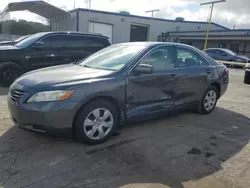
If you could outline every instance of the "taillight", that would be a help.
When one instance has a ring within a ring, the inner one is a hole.
[[[228,74],[229,70],[226,66],[226,68],[224,68],[224,72],[227,72]]]

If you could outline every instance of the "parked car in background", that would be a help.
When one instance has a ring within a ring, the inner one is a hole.
[[[204,53],[197,49],[189,46],[175,43],[139,42],[133,43],[125,43],[113,45],[102,50],[77,63],[52,67],[34,71],[25,74],[16,80],[11,86],[9,91],[8,104],[11,117],[14,123],[22,128],[40,132],[46,132],[63,130],[75,134],[77,139],[89,144],[97,144],[103,142],[117,130],[121,123],[129,119],[138,118],[144,116],[149,117],[154,114],[185,106],[193,106],[199,113],[206,114],[212,112],[216,105],[217,101],[225,92],[227,88],[229,80],[227,67],[223,64],[219,64]]]
[[[0,46],[0,84],[5,86],[9,86],[13,81],[23,73],[29,71],[50,66],[65,64],[71,63],[82,59],[110,45],[107,37],[97,34],[87,34],[76,32],[44,32],[32,35],[16,44],[12,46]]]
[[[250,62],[250,59],[246,56],[242,56],[238,55],[232,51],[228,49],[216,48],[209,48],[204,51],[211,57],[216,60],[227,61],[235,62],[246,63]]]
[[[31,35],[27,35],[23,36],[18,38],[18,39],[10,41],[4,41],[0,42],[0,46],[7,45],[14,45],[18,43],[19,42],[20,42],[30,36]]]

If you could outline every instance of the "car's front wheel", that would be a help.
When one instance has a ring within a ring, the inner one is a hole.
[[[207,90],[204,93],[201,101],[200,101],[198,109],[199,113],[203,114],[207,114],[212,112],[214,109],[217,103],[218,97],[219,97],[218,94],[218,90],[213,86],[209,86]]]
[[[111,103],[105,100],[96,100],[87,104],[79,113],[76,120],[76,137],[78,140],[88,144],[98,144],[108,139],[114,132],[117,126],[119,121],[118,118],[118,113],[116,107]]]
[[[12,62],[5,62],[0,65],[0,84],[4,86],[5,87],[7,87],[11,85],[15,80],[17,78],[21,75],[22,75],[23,71],[21,67],[17,64]]]

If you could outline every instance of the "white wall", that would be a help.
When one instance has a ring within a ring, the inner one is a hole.
[[[176,31],[176,27],[180,27],[180,31],[202,30],[206,30],[207,29],[207,25],[206,23],[196,22],[174,22],[148,19],[135,17],[130,17],[121,15],[117,15],[95,12],[91,12],[90,16],[90,20],[94,22],[97,22],[109,24],[113,25],[113,43],[126,42],[128,42],[130,38],[130,27],[131,23],[136,23],[141,24],[150,25],[152,34],[151,36],[153,41],[157,41],[158,34],[159,36],[161,32],[173,31]],[[88,28],[89,12],[84,10],[85,11],[81,10],[79,12],[79,31],[86,32],[88,32]],[[225,30],[225,29],[216,25],[212,24],[211,26],[211,30]]]
[[[100,23],[93,22],[89,22],[88,31],[91,33],[96,33],[101,34],[109,38],[110,43],[112,43],[113,39],[113,25]]]

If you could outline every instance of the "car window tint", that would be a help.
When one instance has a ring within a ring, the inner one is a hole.
[[[102,40],[104,39],[97,37],[83,36],[77,35],[74,35],[70,36],[69,42],[66,45],[66,47],[73,47],[71,48],[78,47],[78,48],[85,47],[96,47],[103,48],[109,45],[108,44],[108,43],[104,41],[106,39]]]
[[[64,47],[64,46],[67,42],[68,41],[68,37],[65,35],[52,35],[48,36],[41,40],[42,43],[43,41],[43,46],[45,47],[49,47],[53,48],[58,47]]]
[[[153,70],[154,71],[158,71],[167,70],[175,68],[174,62],[173,59],[173,54],[172,47],[160,47],[151,52],[148,56],[141,61],[140,64],[147,64],[152,66]]]
[[[95,47],[102,48],[106,47],[110,45],[108,41],[109,40],[107,40],[103,38],[87,36],[77,35],[72,35],[66,34],[64,35],[52,35],[47,37],[42,40],[44,47],[53,47],[51,48],[58,47],[79,48],[86,47]]]
[[[217,52],[214,50],[208,49],[210,50],[206,50],[206,53],[215,54]]]
[[[191,67],[200,66],[209,65],[209,63],[200,55],[196,52],[192,50],[187,48],[177,47],[177,62],[180,68],[183,67]]]
[[[219,55],[226,56],[227,55],[224,51],[220,50],[217,50],[217,52]]]

